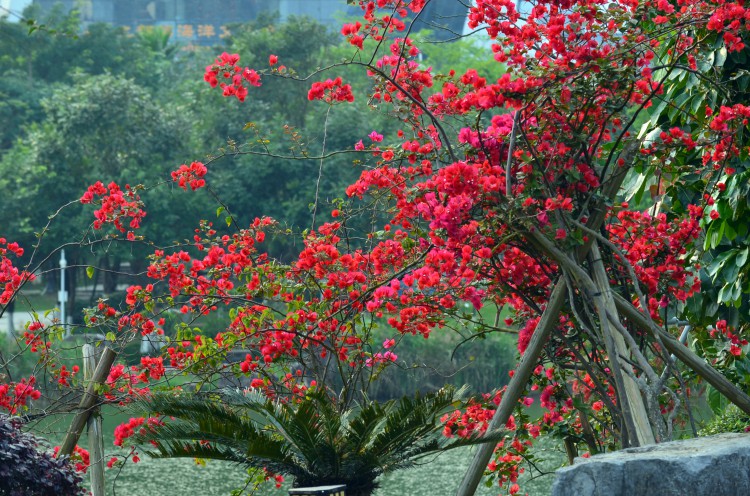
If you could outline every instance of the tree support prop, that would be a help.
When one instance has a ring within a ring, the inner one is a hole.
[[[682,362],[716,389],[746,414],[750,415],[750,397],[686,346],[681,343],[670,334],[654,324],[640,311],[622,296],[613,294],[616,305],[621,314],[635,325],[643,330],[652,334],[655,338],[660,339],[669,352],[673,354]]]
[[[97,400],[96,386],[104,383],[109,374],[111,368],[116,356],[116,352],[105,346],[102,356],[78,406],[78,412],[73,419],[67,433],[64,441],[57,455],[58,458],[64,456],[70,456],[72,453],[91,414],[93,408]]]
[[[566,300],[567,284],[563,277],[556,284],[550,296],[549,302],[543,313],[526,350],[513,376],[489,425],[488,430],[496,430],[506,424],[519,399],[523,393],[543,351],[544,346],[555,327]],[[456,496],[473,496],[495,448],[495,442],[480,445],[457,491]],[[611,170],[607,178],[603,183],[602,198],[614,199],[627,173],[628,167],[618,167]],[[608,210],[605,202],[594,202],[589,219],[586,223],[587,227],[595,231],[599,229],[604,222]],[[626,145],[620,157],[629,164],[639,147],[640,142],[631,142]],[[583,261],[588,254],[593,243],[592,237],[577,249],[576,258]]]
[[[617,387],[625,424],[628,430],[628,439],[632,445],[641,446],[656,442],[645,405],[638,385],[630,375],[623,373],[623,369],[631,366],[619,357],[628,357],[630,354],[624,339],[615,329],[614,333],[606,313],[617,314],[608,277],[596,241],[591,247],[591,255],[593,278],[599,292],[598,296],[594,297],[600,324],[600,328],[616,383]]]
[[[90,460],[89,472],[91,480],[91,492],[92,496],[105,496],[104,463],[103,435],[102,428],[102,419],[100,415],[100,408],[96,406],[91,410],[91,414],[87,422],[87,434],[89,446]],[[96,348],[90,344],[83,345],[83,359],[84,379],[91,380],[96,368]]]
[[[567,284],[564,279],[560,279],[556,285],[550,297],[550,301],[545,309],[526,350],[514,374],[488,427],[489,431],[499,430],[504,427],[525,389],[542,353],[547,340],[557,324],[559,315],[566,300]],[[470,496],[474,494],[497,443],[486,443],[480,445],[471,463],[457,492],[457,496]]]

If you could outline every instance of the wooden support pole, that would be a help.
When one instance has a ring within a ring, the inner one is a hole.
[[[669,352],[673,354],[682,362],[710,384],[745,413],[750,415],[750,397],[725,377],[670,334],[654,324],[639,310],[630,302],[621,296],[614,293],[614,301],[620,313],[632,323],[643,330],[650,333],[660,340]]]
[[[89,472],[91,480],[91,492],[92,496],[105,496],[103,435],[102,428],[102,420],[100,414],[100,408],[96,405],[92,410],[87,423],[87,434],[89,446],[90,462]],[[83,363],[84,377],[86,381],[90,381],[94,374],[96,367],[96,348],[90,344],[83,345]]]
[[[565,279],[559,279],[551,293],[549,302],[543,313],[520,362],[516,368],[513,376],[490,423],[489,432],[505,426],[527,384],[541,356],[544,346],[558,322],[559,315],[563,308],[568,288]],[[456,496],[473,496],[495,448],[494,442],[480,445],[457,491]],[[614,199],[628,171],[628,167],[614,167],[604,184],[601,198]],[[591,230],[598,230],[604,222],[608,208],[605,201],[592,203],[591,214],[586,224]],[[639,142],[628,143],[620,156],[626,163],[630,163],[639,147]],[[590,237],[577,251],[576,256],[579,261],[586,259],[594,238]]]
[[[95,389],[97,385],[103,384],[109,374],[111,367],[114,362],[116,356],[116,352],[109,348],[105,347],[100,360],[78,406],[78,411],[74,417],[69,428],[64,441],[58,453],[57,457],[67,456],[71,455],[78,441],[92,411],[92,407],[96,404],[97,394]]]
[[[491,432],[504,428],[537,365],[545,345],[552,331],[558,323],[558,318],[566,299],[567,285],[563,278],[556,285],[553,291],[548,304],[532,336],[528,346],[519,364],[515,370],[513,376],[489,425],[487,431]],[[469,496],[474,494],[495,448],[495,443],[480,444],[457,492],[457,496]]]
[[[607,274],[596,241],[591,247],[591,254],[593,278],[599,292],[595,299],[595,303],[597,307],[602,335],[618,388],[618,394],[625,423],[628,427],[628,438],[632,445],[639,446],[654,444],[656,440],[648,417],[648,413],[639,388],[637,384],[630,375],[621,372],[624,367],[631,367],[626,361],[621,359],[630,355],[623,336],[611,327],[607,313],[617,316],[617,312]]]
[[[730,401],[741,409],[744,413],[750,414],[750,397],[670,334],[666,332],[653,322],[630,302],[616,293],[611,293],[617,308],[622,315],[644,331],[653,335],[657,343],[663,344],[665,348],[696,373],[719,391]],[[585,271],[579,266],[575,264],[546,238],[537,232],[532,232],[529,237],[530,241],[534,242],[557,261],[568,268],[576,279],[592,292],[596,292],[596,286]]]

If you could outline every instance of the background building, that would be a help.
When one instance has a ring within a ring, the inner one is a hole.
[[[16,21],[20,20],[19,15],[26,7],[32,3],[32,0],[0,0],[0,17],[6,17],[12,21]]]
[[[282,22],[292,15],[303,15],[311,17],[332,29],[338,30],[343,19],[349,15],[355,16],[362,11],[357,7],[346,4],[346,0],[33,0],[46,12],[56,4],[61,4],[68,10],[75,8],[80,12],[83,23],[104,22],[123,27],[134,32],[146,26],[168,26],[176,40],[185,43],[208,45],[219,42],[222,36],[228,35],[228,25],[232,23],[250,21],[262,13],[278,13]],[[456,33],[461,33],[465,24],[467,9],[462,2],[455,0],[433,0],[426,8],[418,27],[434,29],[438,39],[449,39]],[[0,0],[0,6],[13,6],[13,11],[18,12],[31,1],[25,0]]]

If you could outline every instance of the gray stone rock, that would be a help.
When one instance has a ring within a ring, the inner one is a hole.
[[[731,433],[633,448],[587,458],[578,458],[574,465],[558,470],[552,489],[553,496],[750,496],[750,434]]]

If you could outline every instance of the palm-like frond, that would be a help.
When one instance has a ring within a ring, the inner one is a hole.
[[[420,458],[458,447],[499,440],[502,436],[500,432],[467,439],[448,439],[442,436],[441,414],[463,405],[464,389],[444,388],[437,392],[380,404],[368,401],[341,414],[325,391],[310,391],[302,401],[295,403],[272,401],[255,392],[246,393],[227,391],[211,395],[155,395],[137,405],[150,413],[164,416],[165,424],[154,430],[145,430],[135,438],[136,443],[155,446],[145,452],[157,457],[195,457],[222,460],[293,476],[297,485],[339,483],[347,484],[350,494],[369,494],[377,485],[375,481],[379,475],[399,469],[412,467]]]
[[[195,457],[221,460],[239,463],[249,467],[262,468],[297,476],[302,474],[298,460],[290,449],[290,444],[278,436],[277,431],[265,429],[265,410],[259,408],[254,419],[248,415],[251,409],[235,409],[224,403],[217,397],[155,395],[148,400],[137,404],[152,413],[158,413],[170,419],[154,430],[144,430],[134,438],[135,442],[157,448],[145,450],[148,455],[161,458],[174,457]],[[248,403],[254,407],[263,406],[263,402]]]

